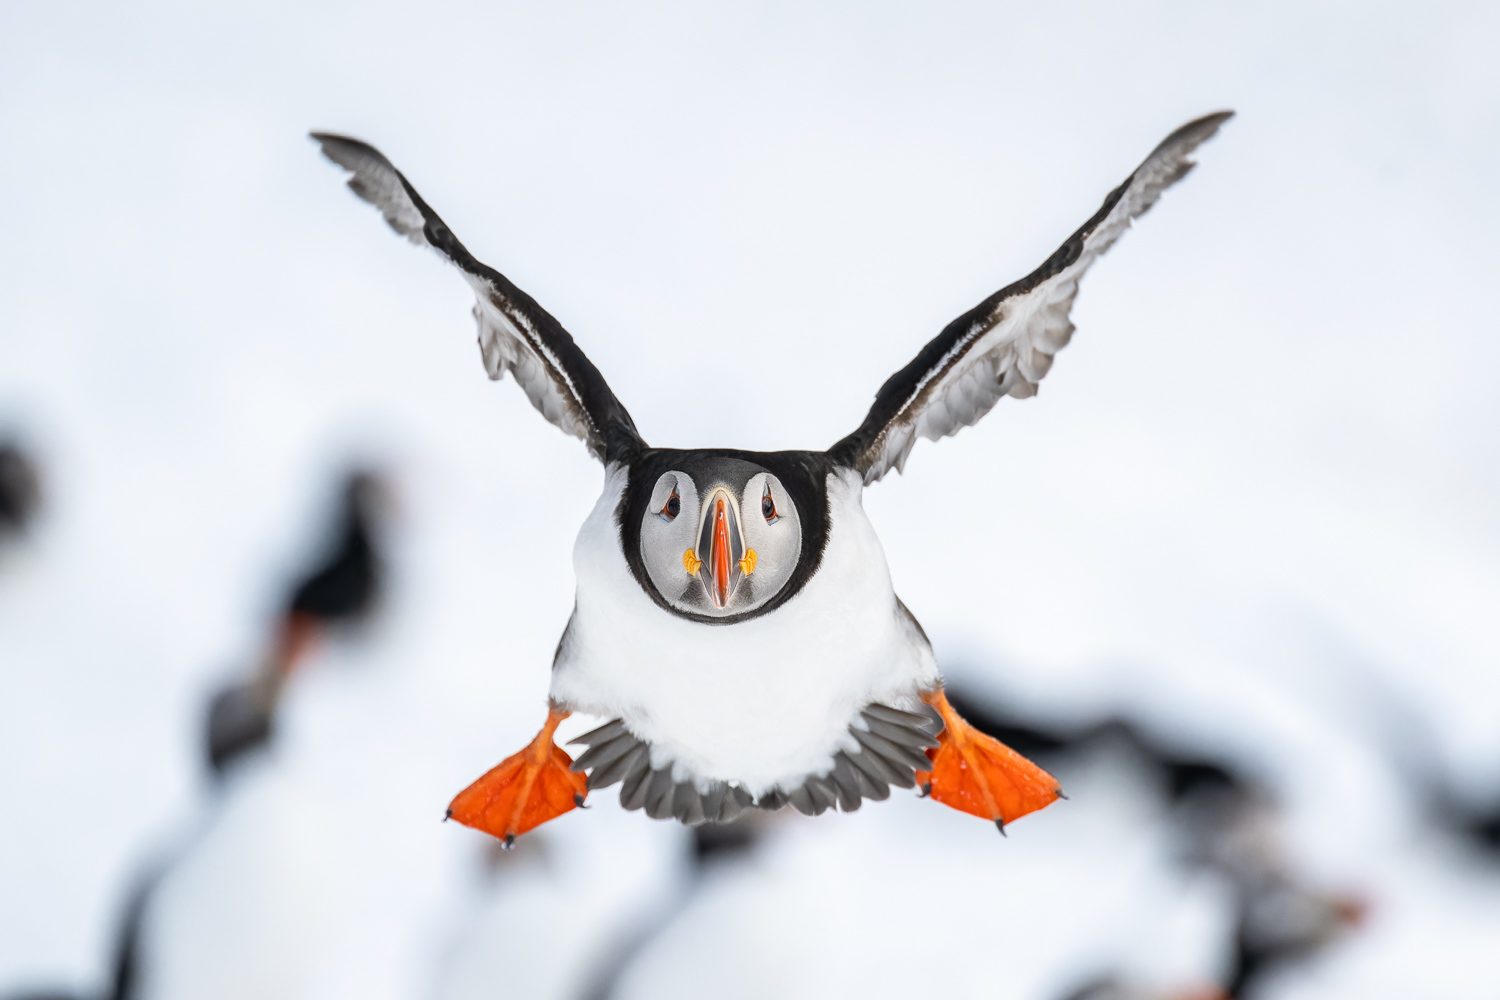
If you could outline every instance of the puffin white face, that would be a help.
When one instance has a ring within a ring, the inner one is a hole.
[[[799,512],[778,478],[767,472],[758,472],[742,483],[711,482],[700,487],[687,473],[672,470],[660,476],[654,488],[640,531],[640,554],[650,579],[666,602],[681,611],[715,617],[726,617],[752,611],[772,599],[790,579],[801,553],[802,534]]]

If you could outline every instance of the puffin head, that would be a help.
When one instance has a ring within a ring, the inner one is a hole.
[[[624,533],[627,550],[633,546],[639,559],[637,576],[645,575],[659,602],[683,616],[726,624],[759,611],[787,590],[804,558],[804,516],[817,517],[821,529],[823,511],[803,511],[793,494],[803,492],[800,481],[788,484],[772,470],[745,458],[724,455],[696,456],[685,452],[652,477],[643,477],[635,486],[646,502],[630,504],[639,531]],[[822,555],[820,543],[814,561]]]

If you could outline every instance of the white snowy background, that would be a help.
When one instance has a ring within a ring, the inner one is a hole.
[[[1039,263],[1170,129],[1222,106],[1239,111],[1200,163],[1087,277],[1074,312],[1079,331],[1034,401],[1004,401],[978,428],[916,450],[906,470],[866,492],[900,594],[932,636],[942,664],[1022,708],[1061,716],[1118,708],[1265,773],[1287,803],[1289,849],[1309,879],[1371,900],[1367,926],[1278,991],[1289,998],[1500,995],[1500,877],[1430,830],[1395,766],[1401,733],[1425,733],[1444,769],[1477,797],[1500,795],[1500,315],[1494,293],[1500,206],[1500,14],[1484,4],[478,4],[268,3],[9,4],[0,9],[0,428],[21,435],[43,462],[47,509],[31,538],[0,553],[0,989],[103,983],[120,905],[142,863],[210,816],[239,915],[183,929],[303,948],[280,996],[394,998],[574,995],[615,940],[680,891],[686,835],[617,808],[613,790],[546,828],[489,876],[481,836],[438,820],[451,794],[530,737],[541,720],[550,654],[571,608],[571,541],[602,480],[586,453],[481,370],[464,282],[390,233],[304,137],[316,127],[379,144],[474,251],[533,295],[571,330],[656,445],[822,449],[858,424],[876,388],[952,317]],[[1221,960],[1216,892],[1167,864],[1159,818],[1105,781],[997,836],[985,823],[903,795],[852,815],[780,822],[754,861],[723,872],[626,972],[626,996],[913,996],[941,990],[1041,1000],[1104,968],[1169,985],[1210,977]],[[205,694],[255,659],[286,580],[303,565],[342,467],[359,458],[393,469],[400,494],[386,613],[364,636],[330,646],[291,690],[280,746],[229,815],[208,813],[196,745]]]

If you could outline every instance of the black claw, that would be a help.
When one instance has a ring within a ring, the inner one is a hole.
[[[1003,819],[996,818],[995,824],[999,832],[1002,836],[1008,838],[1008,834],[1006,833],[1005,826]]]
[[[506,834],[502,843],[501,846],[502,851],[509,851],[514,848],[515,838],[514,834]]]
[[[452,817],[453,813],[452,808],[448,808],[450,809],[445,810],[445,815],[443,821],[446,822]]]
[[[1069,796],[1064,793],[1059,787],[1054,790],[1057,797],[1064,800],[1069,800]]]
[[[919,798],[925,798],[930,796],[932,788],[931,781],[920,785]]]
[[[575,807],[582,808],[588,808],[584,803],[585,796],[579,793],[575,793],[574,800]]]

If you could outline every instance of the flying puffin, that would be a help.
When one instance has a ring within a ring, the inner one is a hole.
[[[862,489],[903,465],[918,437],[938,440],[978,421],[1004,396],[1030,397],[1075,329],[1068,315],[1082,274],[1166,189],[1193,169],[1192,152],[1233,114],[1227,111],[1201,117],[1172,132],[1043,265],[958,317],[880,388],[863,423],[826,451],[679,450],[648,446],[602,376],[556,319],[499,272],[474,258],[401,173],[373,146],[338,134],[312,133],[326,157],[352,173],[347,186],[378,208],[394,231],[454,263],[476,293],[475,315],[482,358],[492,380],[509,372],[548,421],[581,440],[605,469],[604,489],[575,543],[576,604],[553,661],[546,722],[531,744],[478,779],[453,800],[448,816],[510,842],[514,837],[583,803],[588,792],[620,781],[623,807],[690,824],[731,822],[747,809],[791,806],[808,815],[888,797],[890,786],[921,788],[930,798],[1003,826],[1054,801],[1062,793],[1051,775],[968,724],[948,705],[932,648],[919,623],[895,593],[880,542],[861,505]],[[574,741],[589,747],[575,761],[553,741],[558,723],[575,711],[611,721]]]

